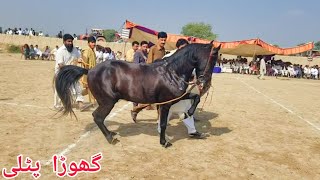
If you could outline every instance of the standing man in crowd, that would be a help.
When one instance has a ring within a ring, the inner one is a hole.
[[[134,56],[134,60],[133,62],[137,64],[145,64],[147,60],[148,54],[147,50],[148,46],[148,42],[144,41],[141,41],[140,45],[140,49],[135,52]],[[133,111],[135,107],[138,106],[138,103],[133,102]]]
[[[134,60],[133,62],[138,64],[142,63],[142,64],[146,63],[148,55],[147,49],[148,47],[148,42],[146,41],[141,41],[140,45],[140,49],[135,52],[134,56]]]
[[[82,59],[80,58],[80,54],[77,49],[73,46],[73,39],[72,35],[66,33],[63,37],[63,43],[64,45],[59,48],[56,54],[55,61],[56,61],[55,70],[55,75],[56,77],[62,67],[66,65],[75,65],[79,62],[82,62]],[[72,91],[76,98],[75,98],[78,105],[79,110],[82,111],[86,110],[90,105],[84,105],[84,99],[82,95],[82,89],[79,82],[78,82],[73,86]],[[57,94],[56,90],[55,92],[54,103],[54,108],[58,110],[62,108],[61,101]]]
[[[260,61],[260,76],[259,74],[258,79],[260,79],[264,80],[264,75],[266,72],[266,68],[265,57],[263,57]]]
[[[134,58],[134,55],[136,51],[137,51],[139,47],[139,43],[137,41],[133,41],[135,42],[132,42],[132,47],[131,49],[127,51],[126,56],[126,58],[125,58],[127,62],[133,62]]]
[[[57,45],[50,53],[51,58],[50,56],[51,59],[52,57],[52,60],[55,60],[56,55],[57,51],[59,48]]]
[[[167,38],[167,34],[164,32],[159,32],[158,35],[158,39],[157,44],[151,47],[149,51],[147,60],[147,64],[150,64],[154,62],[154,60],[161,59],[164,57],[165,53],[165,46],[164,48]],[[147,110],[153,110],[155,109],[151,106],[153,105],[149,105],[146,109]]]
[[[96,38],[92,36],[91,35],[88,39],[88,47],[82,51],[82,57],[83,61],[81,63],[84,68],[89,70],[96,66],[96,56],[95,52],[96,42]],[[82,96],[89,95],[89,101],[91,104],[95,104],[95,100],[88,87],[87,76],[88,75],[83,75],[81,79],[82,84],[84,89],[82,92]]]
[[[165,46],[164,48],[167,38],[167,33],[163,32],[159,32],[158,35],[158,39],[157,44],[151,47],[148,55],[147,64],[150,64],[154,62],[154,60],[158,59],[162,59],[165,55]]]

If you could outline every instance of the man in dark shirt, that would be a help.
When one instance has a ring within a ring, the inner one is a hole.
[[[134,63],[146,63],[148,55],[147,49],[148,47],[148,42],[144,41],[143,40],[140,44],[140,49],[135,52],[134,57]]]
[[[148,42],[144,41],[141,41],[140,45],[140,49],[138,50],[134,53],[134,57],[133,62],[138,64],[142,63],[140,64],[145,64],[147,59],[148,54],[147,50],[148,46]],[[134,109],[137,105],[138,107],[138,103],[133,102],[133,107]]]

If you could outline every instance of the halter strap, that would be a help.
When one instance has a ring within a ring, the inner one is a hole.
[[[209,70],[208,69],[211,67],[208,67],[208,63],[213,56],[213,54],[214,46],[212,46],[208,59],[206,63],[205,70],[204,69],[204,74],[199,76],[199,77],[204,76],[205,76],[205,72]]]

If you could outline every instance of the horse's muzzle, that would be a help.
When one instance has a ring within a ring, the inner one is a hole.
[[[202,79],[198,79],[196,84],[197,84],[200,90],[202,90],[202,89],[204,86],[206,82],[204,78],[200,78]]]

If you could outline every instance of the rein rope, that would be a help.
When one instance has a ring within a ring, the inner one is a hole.
[[[191,92],[191,91],[196,85],[194,82],[193,84],[185,93],[178,97],[167,101],[156,103],[151,103],[157,105],[161,105],[169,103],[180,99],[184,96],[190,92]],[[143,104],[143,105],[139,107],[144,108],[152,104]]]
[[[191,90],[196,86],[195,82],[185,93],[178,97],[164,102],[154,103],[153,104],[157,105],[161,105],[169,103],[180,99],[187,94],[191,92]]]
[[[206,63],[205,70],[204,69],[204,74],[199,76],[200,77],[198,77],[196,82],[187,82],[180,77],[174,72],[172,73],[176,78],[180,79],[185,83],[188,85],[192,85],[185,93],[178,97],[167,101],[156,103],[151,103],[157,105],[161,105],[169,103],[180,99],[191,91],[197,84],[199,78],[201,77],[205,77],[205,72],[209,70],[210,67],[206,67],[208,66],[208,61],[212,58],[213,54],[214,45],[211,49],[210,54]],[[205,103],[208,96],[210,87],[211,87],[211,83],[210,86],[208,90],[207,96],[206,96],[205,101]],[[166,63],[163,65],[166,66],[168,65],[167,61],[165,60]],[[144,105],[146,106],[142,106],[143,108],[148,106],[149,104]],[[201,92],[200,93],[201,95]]]

